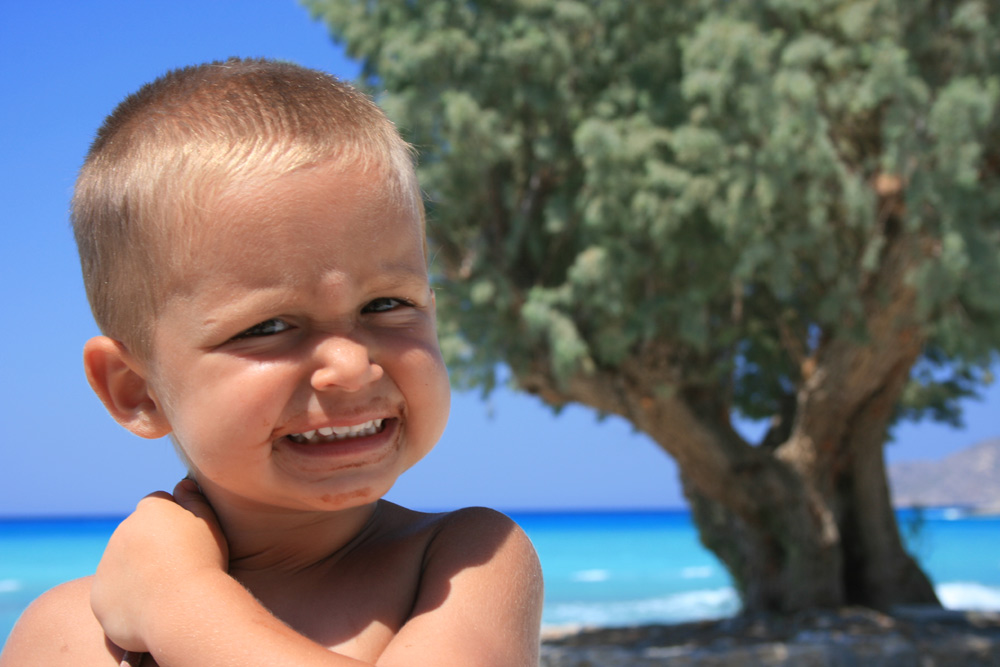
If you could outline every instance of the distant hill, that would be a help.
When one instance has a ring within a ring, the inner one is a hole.
[[[924,461],[899,463],[889,466],[889,480],[894,503],[897,507],[968,506],[985,510],[1000,511],[1000,438],[994,438],[955,453],[939,461]]]

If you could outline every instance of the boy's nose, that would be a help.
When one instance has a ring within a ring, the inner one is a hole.
[[[319,391],[337,388],[349,391],[357,391],[379,379],[383,373],[383,368],[372,360],[369,348],[364,342],[347,336],[329,336],[317,345],[316,354],[319,363],[312,374],[311,381],[313,388]]]

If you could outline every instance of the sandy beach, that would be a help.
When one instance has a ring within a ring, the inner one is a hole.
[[[897,608],[890,614],[854,608],[825,612],[810,612],[787,617],[747,617],[668,625],[649,625],[618,628],[549,630],[543,640],[541,667],[641,667],[660,665],[691,667],[793,667],[926,667],[951,666],[971,667],[1000,666],[1000,613],[952,611],[926,607]]]

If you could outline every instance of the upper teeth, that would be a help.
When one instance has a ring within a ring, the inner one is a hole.
[[[348,438],[373,435],[381,429],[384,419],[379,418],[360,424],[352,426],[325,427],[296,434],[291,434],[289,438],[297,442],[329,442]]]

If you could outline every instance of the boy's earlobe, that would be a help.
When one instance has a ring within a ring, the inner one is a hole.
[[[84,347],[84,365],[89,383],[113,418],[132,433],[145,438],[157,438],[168,434],[171,429],[157,402],[151,394],[141,365],[121,343],[106,336],[98,336],[88,340]]]

